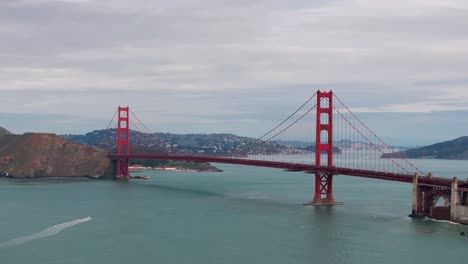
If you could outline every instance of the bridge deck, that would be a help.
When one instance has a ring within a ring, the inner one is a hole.
[[[264,167],[284,169],[293,171],[318,172],[329,174],[350,176],[375,179],[398,182],[413,183],[413,175],[405,174],[400,174],[384,172],[336,167],[318,166],[305,164],[271,161],[252,160],[236,158],[211,156],[189,155],[114,155],[112,154],[108,156],[111,160],[128,159],[164,160],[202,162],[206,162],[230,164]],[[451,179],[435,177],[419,177],[419,183],[423,184],[427,184],[451,188]],[[468,181],[459,181],[459,186],[463,188],[468,188]]]

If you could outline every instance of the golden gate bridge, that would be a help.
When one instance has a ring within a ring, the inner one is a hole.
[[[319,90],[290,115],[276,126],[257,139],[239,147],[234,151],[221,156],[217,155],[170,155],[132,154],[130,150],[130,124],[137,128],[142,127],[148,132],[152,133],[129,107],[119,107],[109,125],[117,118],[117,151],[108,156],[116,163],[116,179],[130,179],[129,159],[167,160],[220,163],[276,168],[315,174],[315,187],[313,201],[304,204],[318,206],[343,204],[335,201],[333,190],[333,177],[338,176],[351,176],[413,184],[412,216],[426,216],[459,222],[468,221],[468,181],[436,177],[424,172],[386,143],[352,112],[337,95],[330,91]],[[287,152],[280,155],[272,150],[272,142],[300,142],[301,147],[289,147]],[[334,149],[336,142],[340,142],[342,151]],[[436,206],[440,198],[446,203],[442,206]],[[131,115],[139,125],[131,120]],[[381,157],[386,154],[391,154],[386,158]]]

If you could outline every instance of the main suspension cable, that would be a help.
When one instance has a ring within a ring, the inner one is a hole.
[[[111,121],[109,123],[106,128],[106,130],[109,129],[110,126],[114,120],[118,112],[118,110],[116,110]]]

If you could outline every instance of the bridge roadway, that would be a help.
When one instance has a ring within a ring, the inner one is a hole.
[[[320,166],[304,164],[273,161],[252,160],[236,158],[212,156],[190,155],[116,155],[112,154],[107,156],[112,160],[132,159],[147,160],[167,160],[180,161],[205,162],[231,164],[264,167],[284,169],[292,171],[302,171],[310,173],[317,173],[315,172],[326,174],[350,176],[398,182],[413,183],[413,179],[414,175],[408,174],[402,174],[347,168],[331,166]],[[436,177],[419,177],[419,184],[424,185],[441,188],[451,189],[452,179]],[[459,181],[459,188],[468,189],[468,181]]]

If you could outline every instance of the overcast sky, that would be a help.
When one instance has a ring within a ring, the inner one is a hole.
[[[166,0],[0,0],[0,124],[13,132],[42,131],[57,133],[81,133],[106,127],[118,105],[130,105],[151,130],[180,133],[211,133],[226,132],[255,137],[260,135],[285,117],[319,89],[331,89],[373,129],[391,144],[418,145],[468,135],[468,0],[348,0],[344,1],[324,0]]]

